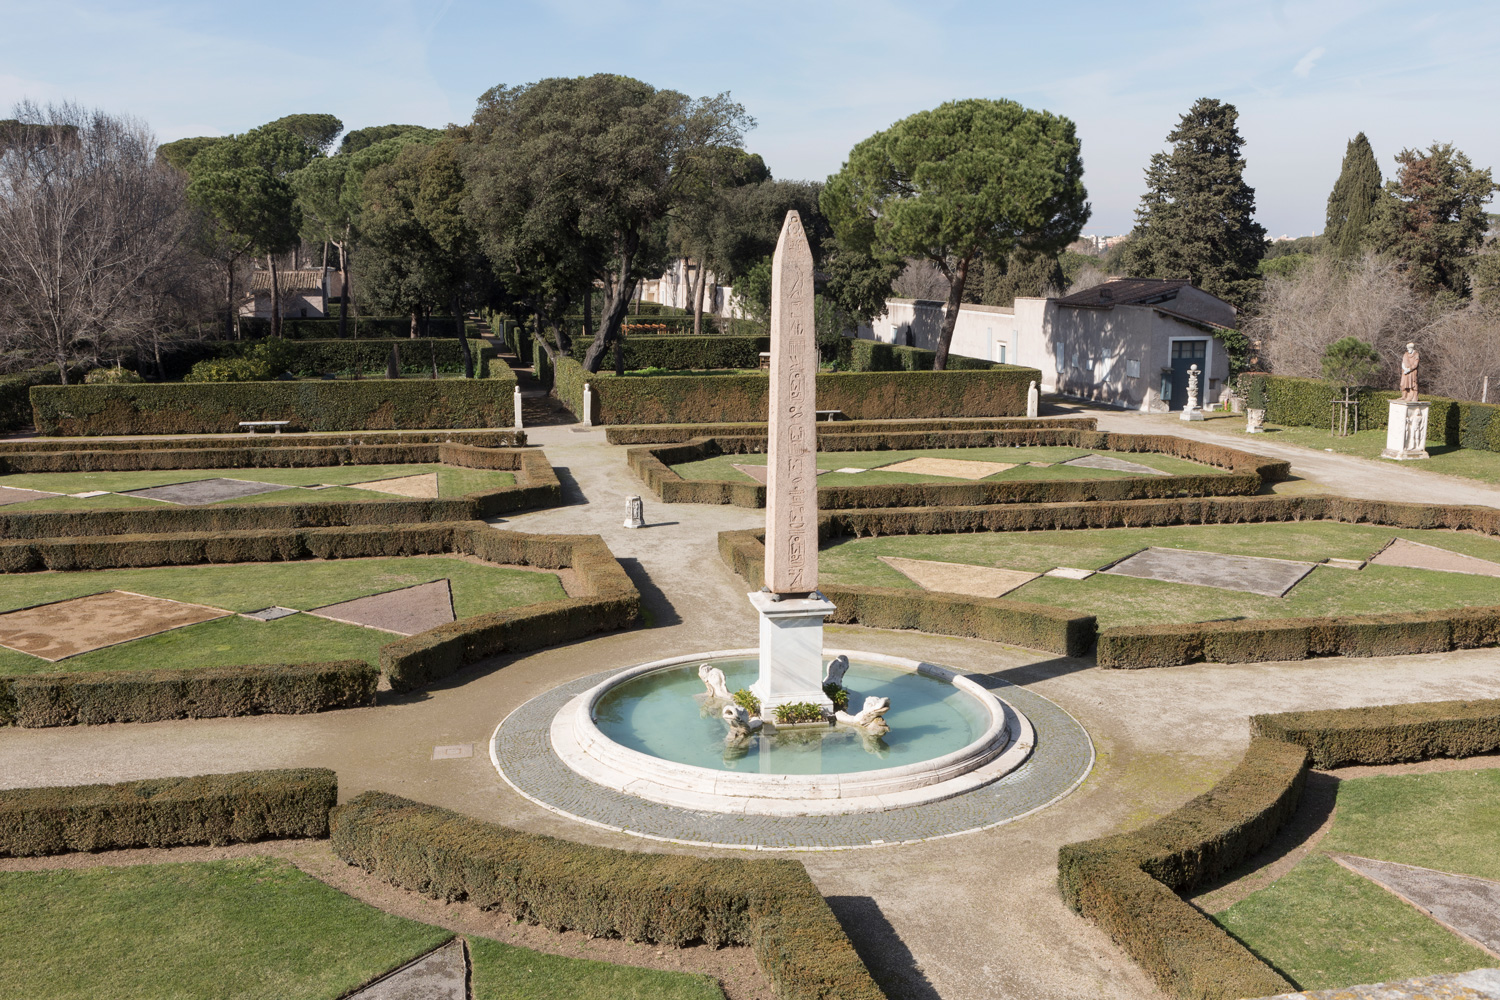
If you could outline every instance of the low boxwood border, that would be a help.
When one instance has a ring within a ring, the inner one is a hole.
[[[1070,907],[1105,930],[1165,991],[1185,1000],[1230,1000],[1294,992],[1296,988],[1181,896],[1262,850],[1295,812],[1310,761],[1320,768],[1354,763],[1385,764],[1442,756],[1463,757],[1500,749],[1500,700],[1430,703],[1254,716],[1251,720],[1252,739],[1241,763],[1212,789],[1164,817],[1135,831],[1062,846],[1058,859],[1060,893]]]
[[[136,780],[119,783],[0,790],[0,856],[20,857],[122,848],[155,848],[199,844],[221,845],[266,839],[327,837],[330,811],[338,801],[336,773],[320,767]]]
[[[904,420],[884,419],[825,421],[816,424],[820,450],[831,450],[827,440],[847,435],[930,434],[946,431],[974,431],[1052,429],[1097,430],[1097,419],[1092,417],[971,417],[973,418]],[[605,429],[607,443],[619,445],[672,444],[708,437],[751,437],[766,440],[769,425],[761,422],[612,425]]]
[[[458,467],[513,471],[516,484],[448,499],[394,498],[377,500],[315,503],[296,502],[229,504],[59,511],[0,511],[0,538],[21,539],[315,527],[463,521],[494,517],[521,510],[562,505],[561,485],[544,452],[538,449],[483,448],[461,443],[436,442],[419,444],[267,448],[250,445],[212,449],[181,449],[155,453],[167,465],[140,465],[147,468],[306,467],[343,464],[385,456],[386,462],[437,462]],[[53,452],[40,457],[70,467],[51,471],[91,471],[101,466],[112,471],[115,458],[150,463],[152,452]],[[18,455],[0,453],[0,462],[17,461]]]
[[[600,536],[548,535],[500,531],[482,522],[464,522],[100,537],[0,540],[0,572],[96,570],[129,567],[381,557],[452,553],[470,555],[490,563],[572,570],[577,593],[567,598],[474,616],[387,643],[380,651],[380,672],[360,661],[203,669],[42,674],[0,679],[0,725],[43,726],[208,717],[269,712],[306,712],[373,704],[377,679],[382,673],[397,694],[415,690],[489,657],[533,650],[632,625],[640,611],[640,594]]]
[[[905,431],[842,434],[826,429],[818,435],[820,451],[913,450],[938,448],[1060,446],[1123,452],[1164,454],[1226,469],[1222,474],[1143,476],[1115,479],[1048,480],[818,487],[818,504],[824,510],[992,504],[1114,502],[1187,496],[1239,496],[1257,494],[1266,484],[1289,477],[1289,464],[1227,447],[1161,435],[1137,435],[1051,427],[1020,429]],[[630,449],[626,457],[631,468],[663,502],[723,504],[763,508],[766,494],[764,485],[720,480],[685,480],[670,466],[730,454],[760,453],[766,449],[765,438],[727,435]]]
[[[373,790],[333,810],[330,843],[339,858],[399,887],[445,901],[466,900],[484,910],[501,909],[516,918],[554,930],[575,930],[591,937],[617,937],[678,947],[700,941],[713,947],[731,944],[749,946],[781,1000],[880,1000],[884,998],[830,908],[799,861],[758,858],[702,858],[592,846],[516,830]]]
[[[932,593],[911,589],[846,586],[825,588],[826,597],[849,608],[829,619],[881,628],[905,628],[998,641],[1076,657],[1095,647],[1100,667],[1123,669],[1175,666],[1195,662],[1235,663],[1292,660],[1324,656],[1369,657],[1500,646],[1500,606],[1456,608],[1417,613],[1124,626],[1098,630],[1095,617],[1025,602]],[[842,537],[1277,522],[1320,520],[1411,528],[1446,528],[1500,535],[1500,510],[1486,507],[1401,504],[1328,496],[1256,496],[1061,504],[1027,504],[824,511],[819,518],[819,543]],[[764,556],[763,528],[720,532],[720,557],[754,588],[760,586]]]

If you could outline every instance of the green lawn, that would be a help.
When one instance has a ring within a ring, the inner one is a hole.
[[[1241,423],[1235,432],[1246,439],[1245,447],[1253,447],[1252,443],[1256,439],[1342,453],[1377,460],[1385,446],[1386,433],[1384,429],[1363,431],[1346,437],[1333,437],[1326,428],[1306,427],[1289,427],[1267,424],[1265,435],[1245,435]],[[1427,447],[1430,459],[1396,463],[1403,466],[1496,484],[1500,484],[1500,453],[1460,448],[1429,441]]]
[[[302,489],[274,491],[220,503],[367,501],[396,498],[390,494],[338,487],[361,482],[437,473],[439,497],[452,497],[514,485],[514,474],[505,471],[473,469],[433,464],[353,465],[329,467],[126,471],[122,472],[24,473],[0,476],[0,486],[67,494],[106,490],[115,493],[214,478],[239,479],[298,487],[331,484],[333,489],[310,491]],[[108,495],[83,499],[64,496],[39,499],[0,507],[5,511],[112,509],[165,506],[160,500]]]
[[[1159,454],[1098,452],[1069,447],[1038,447],[1027,446],[881,451],[817,452],[818,469],[860,468],[872,469],[920,457],[1014,464],[1013,468],[992,475],[981,481],[1133,478],[1134,473],[1083,467],[1067,467],[1057,464],[1092,454],[1114,457],[1176,475],[1225,474],[1225,470]],[[732,467],[736,465],[765,465],[765,454],[724,455],[671,467],[686,480],[753,482],[753,478]],[[964,483],[960,478],[878,471],[853,474],[830,473],[818,476],[818,486],[850,486],[907,483]],[[1050,463],[1048,468],[1029,467],[1029,462]]]
[[[163,1000],[234,998],[331,1000],[443,943],[452,933],[383,913],[332,889],[281,860],[254,858],[228,861],[0,874],[0,996],[41,1000],[111,1000],[136,997]]]
[[[1213,918],[1302,989],[1326,989],[1493,966],[1493,956],[1465,942],[1379,886],[1337,864],[1324,852],[1333,851],[1490,878],[1500,876],[1500,843],[1495,834],[1500,817],[1500,770],[1360,778],[1340,783],[1333,826],[1316,850],[1282,878],[1218,914]]]
[[[545,954],[484,939],[469,938],[474,1000],[593,1000],[598,997],[613,1000],[723,1000],[723,993],[711,978],[699,975],[662,971]]]
[[[450,579],[456,617],[462,618],[510,607],[563,599],[566,595],[556,574],[495,567],[456,557],[420,556],[411,557],[127,569],[84,572],[50,572],[0,575],[0,612],[111,590],[123,590],[245,613],[275,605],[303,610],[444,578]],[[377,663],[379,647],[397,638],[393,634],[298,614],[267,623],[231,616],[89,652],[54,663],[14,650],[0,649],[0,676],[87,670],[211,667],[253,663],[310,662],[351,658]]]
[[[349,897],[277,859],[249,858],[227,861],[0,874],[0,996],[41,1000],[225,1000],[333,1000],[452,939],[452,932],[387,914]],[[475,1000],[584,1000],[602,996],[630,1000],[722,1000],[722,993],[709,978],[548,955],[483,939],[469,939]]]
[[[1411,530],[1330,522],[1292,522],[1288,523],[898,536],[845,540],[826,547],[820,555],[820,580],[823,584],[916,588],[916,584],[878,559],[882,555],[1000,567],[1040,573],[1058,566],[1097,569],[1150,546],[1311,561],[1331,558],[1367,559],[1395,536],[1500,562],[1500,539],[1442,530]],[[1237,618],[1266,618],[1358,614],[1500,604],[1500,581],[1490,577],[1369,565],[1360,572],[1318,567],[1281,599],[1224,589],[1099,574],[1082,581],[1043,577],[1007,594],[1006,598],[1062,607],[1098,616],[1100,627]]]

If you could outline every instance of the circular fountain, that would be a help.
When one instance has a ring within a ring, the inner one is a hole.
[[[553,718],[550,734],[553,751],[570,769],[598,784],[655,802],[694,810],[765,815],[817,815],[877,811],[948,798],[992,782],[1023,763],[1035,740],[1026,717],[970,679],[934,664],[868,653],[849,652],[843,681],[852,707],[866,698],[890,698],[887,729],[834,720],[789,726],[766,721],[749,731],[725,720],[725,700],[706,690],[699,668],[720,669],[730,690],[749,689],[760,672],[759,649],[721,651],[658,661],[623,670],[572,698]]]

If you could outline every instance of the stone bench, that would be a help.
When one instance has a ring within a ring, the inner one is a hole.
[[[263,420],[261,421],[239,421],[238,426],[242,428],[248,428],[247,433],[252,434],[257,433],[257,428],[262,427],[273,427],[276,434],[281,433],[282,428],[289,425],[292,422],[288,420]]]

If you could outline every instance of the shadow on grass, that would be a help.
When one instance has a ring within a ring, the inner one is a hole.
[[[939,994],[918,966],[914,956],[872,898],[865,896],[829,896],[826,900],[854,946],[855,950],[885,994],[893,1000],[940,1000]]]

